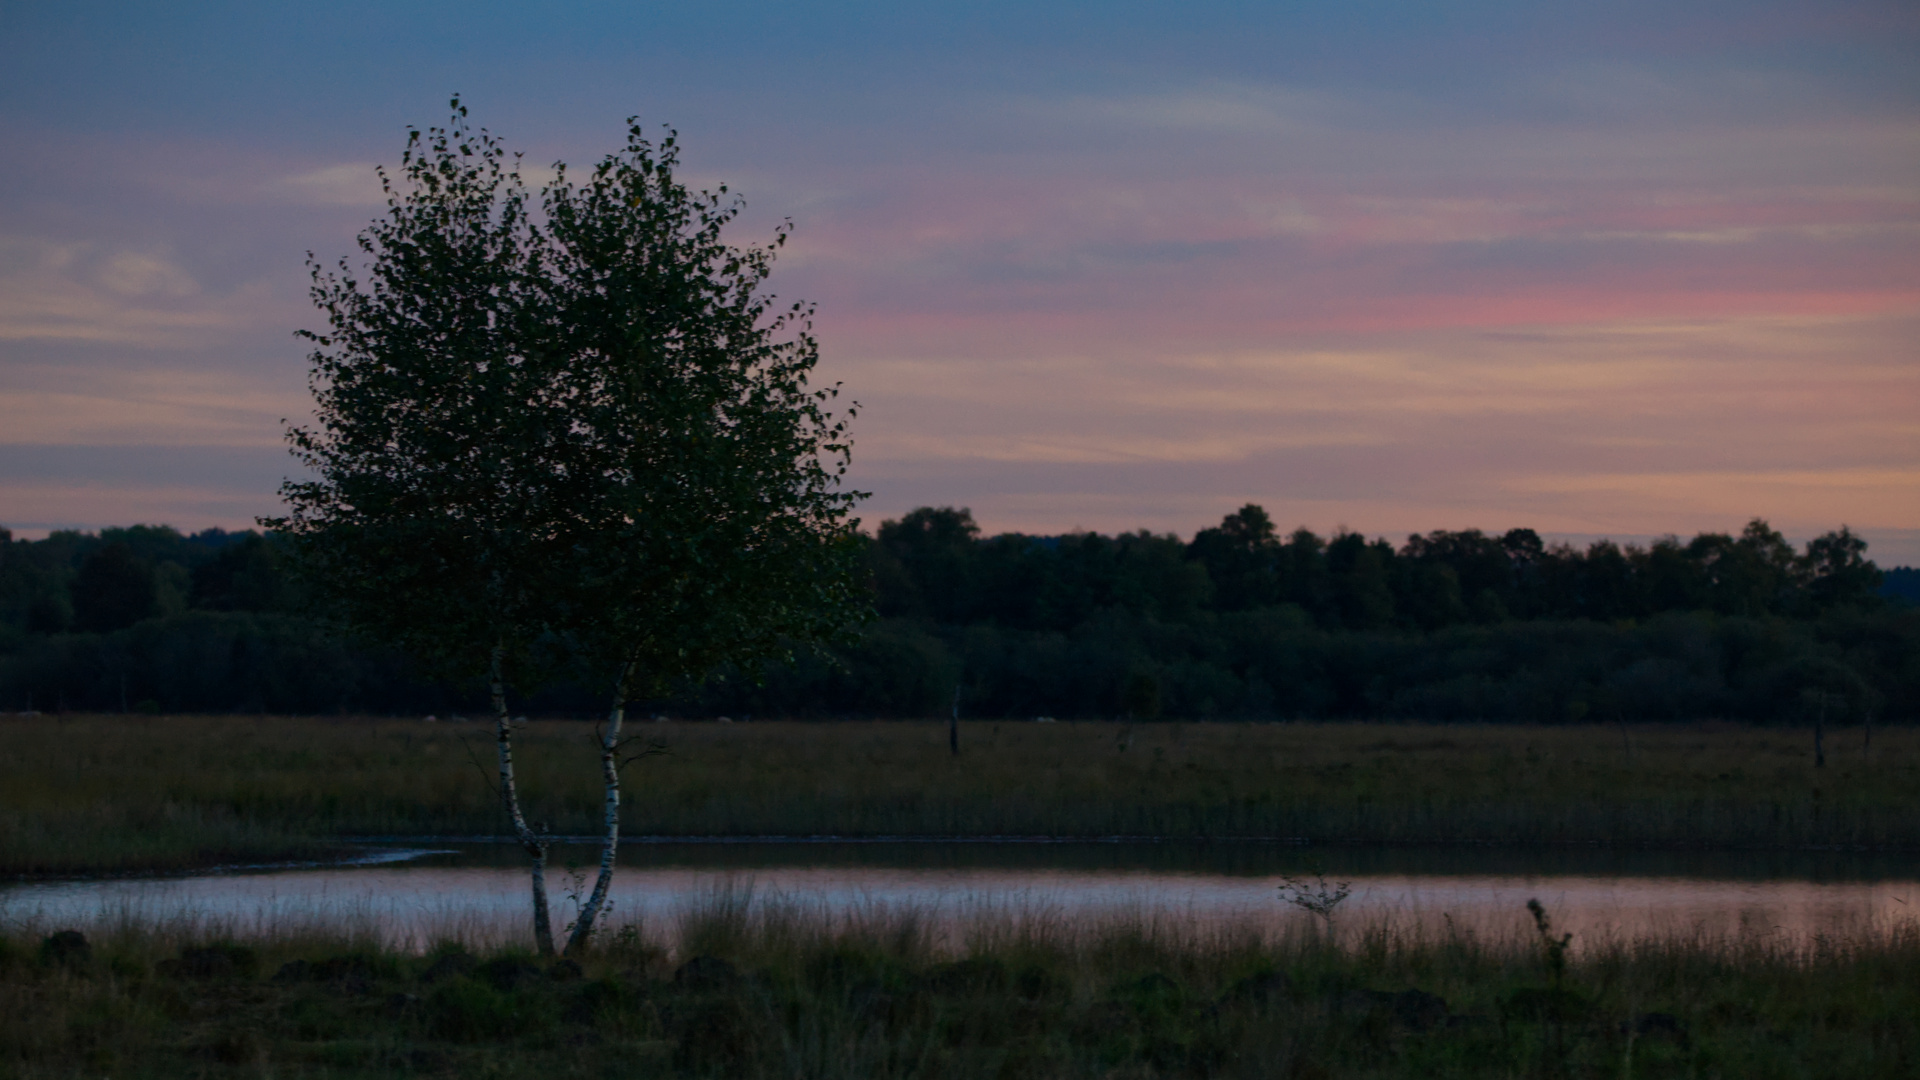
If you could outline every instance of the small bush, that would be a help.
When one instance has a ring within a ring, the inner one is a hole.
[[[253,977],[258,971],[258,956],[252,948],[230,943],[217,943],[203,946],[190,946],[182,949],[178,958],[162,962],[157,968],[163,976],[176,979],[200,981]]]
[[[90,943],[80,931],[68,929],[59,931],[45,938],[41,944],[40,955],[43,962],[54,965],[69,966],[83,965],[91,960],[92,952]]]
[[[482,981],[461,977],[439,986],[426,998],[428,1029],[434,1037],[460,1043],[482,1042],[510,1037],[518,1031],[520,1018],[511,996]]]

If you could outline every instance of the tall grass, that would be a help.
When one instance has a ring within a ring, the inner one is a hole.
[[[1920,933],[1912,921],[1799,943],[1761,934],[1681,935],[1575,943],[1565,970],[1556,972],[1539,936],[1456,927],[1436,932],[1386,921],[1325,934],[1304,920],[1287,927],[1200,924],[1156,912],[1082,923],[1031,911],[983,911],[943,933],[926,911],[876,908],[835,915],[723,889],[666,926],[605,934],[579,965],[539,966],[524,948],[462,939],[457,926],[405,948],[384,947],[361,929],[128,922],[91,928],[89,956],[44,946],[40,928],[15,926],[0,934],[0,1075],[28,1077],[99,1075],[183,1076],[564,1075],[783,1077],[1255,1077],[1546,1076],[1909,1077],[1920,1049]]]
[[[1327,842],[1661,845],[1666,846],[1920,848],[1911,792],[1920,786],[1920,730],[1881,729],[1866,754],[1857,730],[1828,733],[1828,767],[1814,768],[1810,731],[1705,724],[1615,727],[1363,724],[962,724],[960,756],[949,755],[941,727],[919,723],[766,723],[644,725],[668,751],[629,768],[624,828],[630,835],[1056,836],[1281,837]],[[365,719],[92,716],[0,719],[0,874],[184,868],[208,863],[308,857],[345,837],[494,834],[502,827],[487,776],[492,748],[485,725]],[[540,721],[522,732],[519,769],[530,816],[558,834],[593,832],[601,804],[588,723]]]

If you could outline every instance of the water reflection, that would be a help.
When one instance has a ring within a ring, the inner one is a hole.
[[[1199,925],[1241,924],[1279,931],[1308,917],[1279,900],[1276,878],[1321,866],[1329,880],[1352,882],[1352,896],[1339,908],[1339,923],[1350,930],[1381,921],[1438,931],[1447,924],[1505,936],[1528,927],[1525,902],[1536,896],[1578,941],[1683,934],[1767,934],[1795,939],[1887,928],[1920,914],[1920,868],[1912,858],[1817,853],[1750,856],[1667,852],[1524,851],[1473,849],[1299,849],[1257,845],[675,844],[629,847],[613,896],[612,925],[634,922],[661,934],[719,890],[751,888],[758,902],[788,904],[829,913],[911,907],[950,927],[984,915],[1035,916],[1086,922],[1162,913]],[[145,880],[36,883],[0,888],[0,919],[42,926],[187,918],[225,923],[243,934],[310,924],[353,926],[392,940],[420,943],[449,933],[495,939],[523,937],[529,904],[525,872],[511,847],[480,845],[420,857],[408,862]],[[594,865],[590,849],[561,849],[550,882],[557,912],[569,912],[567,864]]]
[[[1592,847],[1524,848],[1467,845],[1339,847],[1229,841],[1193,842],[819,841],[815,842],[695,841],[631,843],[622,849],[622,865],[723,869],[791,867],[1133,871],[1264,877],[1300,873],[1317,866],[1334,875],[1560,876],[1835,881],[1920,880],[1920,853],[1838,851],[1767,851],[1617,850]],[[523,857],[515,844],[453,844],[445,859],[452,865],[523,865]],[[598,848],[556,846],[554,864],[596,865]]]

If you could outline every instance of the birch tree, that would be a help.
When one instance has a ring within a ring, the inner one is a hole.
[[[556,544],[551,466],[542,450],[568,418],[539,344],[552,319],[542,308],[543,234],[529,218],[531,198],[498,138],[470,128],[457,98],[450,127],[411,131],[397,176],[380,170],[389,212],[360,234],[361,271],[344,259],[331,270],[309,256],[313,299],[330,329],[299,334],[314,344],[309,363],[315,425],[289,427],[289,442],[312,478],[283,484],[288,515],[260,521],[292,539],[298,572],[349,628],[398,647],[443,676],[485,679],[494,716],[499,797],[508,823],[530,859],[535,938],[543,954],[554,950],[544,873],[548,844],[526,819],[519,796],[506,691],[513,680],[527,677],[533,642],[545,631],[552,576],[565,568],[566,552]]]
[[[721,235],[742,207],[725,192],[694,192],[677,181],[678,144],[671,130],[656,144],[631,120],[626,145],[576,185],[563,168],[542,196],[552,248],[547,273],[569,395],[564,537],[574,560],[556,630],[607,689],[609,705],[598,743],[604,792],[602,851],[596,880],[572,928],[567,950],[581,948],[604,908],[619,848],[624,704],[701,680],[724,668],[746,671],[836,633],[870,610],[855,577],[861,551],[851,514],[860,493],[843,490],[853,407],[834,415],[838,387],[810,385],[819,354],[807,304],[781,304],[764,289],[787,228],[760,247],[732,248]]]
[[[630,120],[626,144],[576,184],[561,163],[534,212],[513,160],[490,134],[469,130],[457,98],[451,126],[411,135],[398,182],[388,182],[389,214],[361,234],[366,283],[343,261],[336,272],[313,265],[313,295],[332,329],[310,335],[317,427],[289,429],[295,454],[317,478],[283,485],[289,516],[262,522],[292,536],[309,580],[356,627],[457,674],[485,674],[495,709],[502,805],[532,864],[536,938],[543,953],[554,949],[544,881],[546,842],[527,822],[518,801],[506,688],[531,673],[535,642],[557,643],[576,676],[604,689],[609,708],[595,745],[604,794],[601,864],[565,946],[580,950],[604,910],[618,855],[626,703],[697,683],[724,668],[749,673],[866,616],[852,491],[843,489],[853,408],[833,413],[839,387],[810,385],[819,354],[809,305],[779,302],[764,288],[787,227],[762,246],[732,248],[721,236],[742,207],[726,190],[694,192],[676,180],[678,141],[670,130],[656,145]]]

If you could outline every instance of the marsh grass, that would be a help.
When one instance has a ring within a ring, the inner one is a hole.
[[[517,943],[467,941],[455,925],[401,946],[382,946],[366,926],[220,925],[191,919],[94,925],[84,957],[47,947],[49,928],[13,925],[0,934],[0,1075],[24,1078],[84,1076],[459,1076],[994,1077],[1882,1077],[1909,1076],[1920,1048],[1920,935],[1911,921],[1797,943],[1763,935],[1690,933],[1574,943],[1557,975],[1534,936],[1450,927],[1436,933],[1380,920],[1335,936],[1305,917],[1290,929],[1197,923],[1160,911],[1085,922],[1034,909],[983,911],[947,930],[924,910],[876,907],[835,914],[739,889],[718,889],[665,925],[612,931],[576,965],[541,963]]]
[[[1365,724],[1042,724],[982,721],[962,724],[961,755],[948,753],[944,725],[912,722],[657,724],[647,729],[669,752],[631,767],[623,828],[629,835],[1053,836],[1280,837],[1331,843],[1575,844],[1785,848],[1824,845],[1889,849],[1920,847],[1920,817],[1910,811],[1920,779],[1920,729],[1882,728],[1867,754],[1856,732],[1830,732],[1827,767],[1814,767],[1810,731],[1702,724],[1610,727]],[[486,725],[350,718],[73,716],[0,719],[0,874],[150,871],[317,856],[356,836],[494,835],[502,826],[485,771],[492,750]],[[530,816],[558,835],[593,833],[600,809],[590,723],[540,720],[522,731],[518,766]]]

